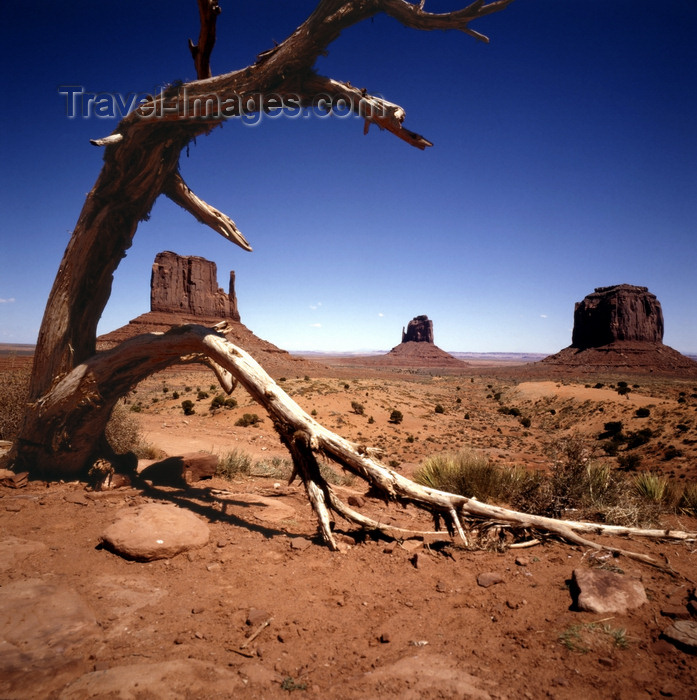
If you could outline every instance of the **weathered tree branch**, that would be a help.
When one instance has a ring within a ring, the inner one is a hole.
[[[225,238],[251,253],[252,248],[234,223],[230,218],[195,195],[187,185],[178,171],[173,173],[164,185],[163,192],[167,197],[190,213],[199,221],[219,233]]]
[[[519,512],[419,485],[386,467],[368,455],[366,450],[326,429],[296,404],[273,380],[250,355],[230,342],[216,329],[193,325],[177,327],[164,334],[146,334],[126,341],[116,348],[90,358],[62,379],[38,407],[44,425],[58,425],[71,435],[71,443],[42,444],[42,435],[36,435],[31,447],[44,455],[46,467],[50,465],[65,476],[72,466],[90,457],[90,435],[106,420],[116,400],[149,374],[181,361],[205,361],[226,371],[267,411],[281,439],[292,455],[295,469],[303,481],[317,518],[322,537],[330,548],[337,549],[330,522],[330,510],[358,526],[378,529],[392,535],[406,532],[374,521],[344,505],[320,473],[316,455],[322,455],[363,479],[390,500],[409,503],[450,520],[454,532],[463,542],[468,543],[467,531],[460,520],[488,521],[556,535],[567,541],[589,547],[614,551],[657,566],[662,565],[648,556],[594,542],[583,535],[620,535],[679,540],[696,540],[697,533],[668,530],[649,530],[561,520]],[[64,422],[83,414],[82,426],[75,430]]]
[[[194,44],[190,38],[189,43],[189,48],[193,58],[197,74],[198,79],[211,78],[210,57],[215,44],[216,36],[216,28],[217,18],[221,11],[220,7],[217,0],[198,0],[199,13],[200,19],[200,31],[198,44]]]

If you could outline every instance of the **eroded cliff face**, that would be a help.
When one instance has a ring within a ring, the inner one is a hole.
[[[572,347],[582,349],[600,347],[619,341],[635,341],[662,344],[664,328],[663,316],[661,306],[654,294],[650,293],[646,287],[623,284],[598,288],[575,305]]]
[[[414,318],[408,323],[407,328],[402,330],[402,343],[409,342],[419,342],[434,343],[433,326],[433,322],[425,315],[421,315]]]
[[[234,286],[235,278],[234,271],[230,271],[230,280],[229,293],[218,287],[216,263],[197,256],[180,256],[170,251],[157,253],[152,269],[151,282],[151,311],[155,312],[191,314],[198,317],[217,318],[240,321]]]

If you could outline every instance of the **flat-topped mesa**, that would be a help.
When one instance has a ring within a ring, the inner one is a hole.
[[[407,328],[402,330],[402,343],[409,342],[417,342],[434,343],[433,322],[425,315],[421,315],[414,318],[408,323]]]
[[[598,288],[575,305],[574,314],[574,326],[572,336],[572,347],[582,349],[605,346],[617,341],[635,341],[661,344],[663,339],[664,324],[661,306],[655,295],[649,292],[647,287],[621,284]]]
[[[180,256],[170,251],[165,251],[157,254],[152,268],[151,283],[151,312],[191,314],[197,317],[226,319],[240,321],[235,292],[235,273],[231,270],[230,275],[229,293],[218,287],[216,263],[197,256]]]

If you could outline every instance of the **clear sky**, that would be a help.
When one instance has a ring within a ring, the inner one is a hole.
[[[319,73],[350,82],[405,107],[407,126],[436,144],[423,152],[374,127],[366,137],[359,119],[308,117],[265,119],[253,126],[230,121],[193,145],[180,161],[184,177],[197,195],[232,216],[255,250],[246,254],[161,197],[119,268],[99,332],[108,332],[149,309],[150,270],[156,253],[166,249],[215,261],[223,288],[234,268],[242,321],[259,336],[289,350],[387,350],[401,342],[401,329],[417,314],[433,319],[436,344],[447,351],[555,352],[570,344],[574,304],[596,288],[625,282],[649,287],[663,305],[666,343],[683,352],[697,353],[697,3],[691,0],[517,0],[509,8],[471,25],[491,38],[488,46],[458,32],[416,32],[383,15],[345,31],[316,66]],[[60,86],[81,85],[88,92],[154,92],[163,84],[196,76],[186,41],[199,35],[196,0],[36,0],[32,3],[6,2],[0,8],[3,55],[0,191],[0,342],[35,343],[49,290],[85,197],[99,174],[103,152],[88,141],[111,133],[117,119],[68,118]],[[315,7],[313,0],[222,0],[217,44],[211,60],[214,74],[238,69],[290,34]],[[442,11],[463,6],[452,0],[426,0],[425,10]]]

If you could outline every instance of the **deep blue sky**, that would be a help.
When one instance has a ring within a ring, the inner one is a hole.
[[[150,269],[157,251],[168,250],[215,260],[222,287],[234,268],[242,321],[258,335],[288,350],[389,349],[400,342],[402,327],[415,315],[427,314],[434,322],[436,344],[449,351],[554,352],[570,344],[574,304],[597,287],[625,282],[649,287],[663,305],[666,343],[684,352],[697,352],[697,4],[692,0],[517,0],[507,9],[471,25],[491,38],[488,46],[458,32],[415,32],[382,15],[345,31],[317,66],[319,72],[364,88],[406,108],[406,126],[426,136],[436,145],[422,153],[376,127],[363,137],[363,122],[353,119],[281,118],[249,127],[232,121],[196,143],[181,159],[184,178],[200,197],[232,216],[255,249],[249,254],[230,244],[162,197],[116,273],[113,293],[98,330],[106,332],[149,310]],[[100,172],[102,151],[88,142],[113,131],[116,120],[68,119],[60,85],[83,85],[88,92],[149,92],[168,82],[195,77],[186,39],[199,35],[196,0],[112,0],[61,2],[38,0],[32,3],[3,3],[0,13],[5,72],[1,118],[0,342],[35,342],[49,290],[84,199]],[[239,69],[289,34],[315,8],[312,0],[223,0],[212,64],[215,74]],[[426,10],[441,11],[461,6],[452,1],[426,0]]]

